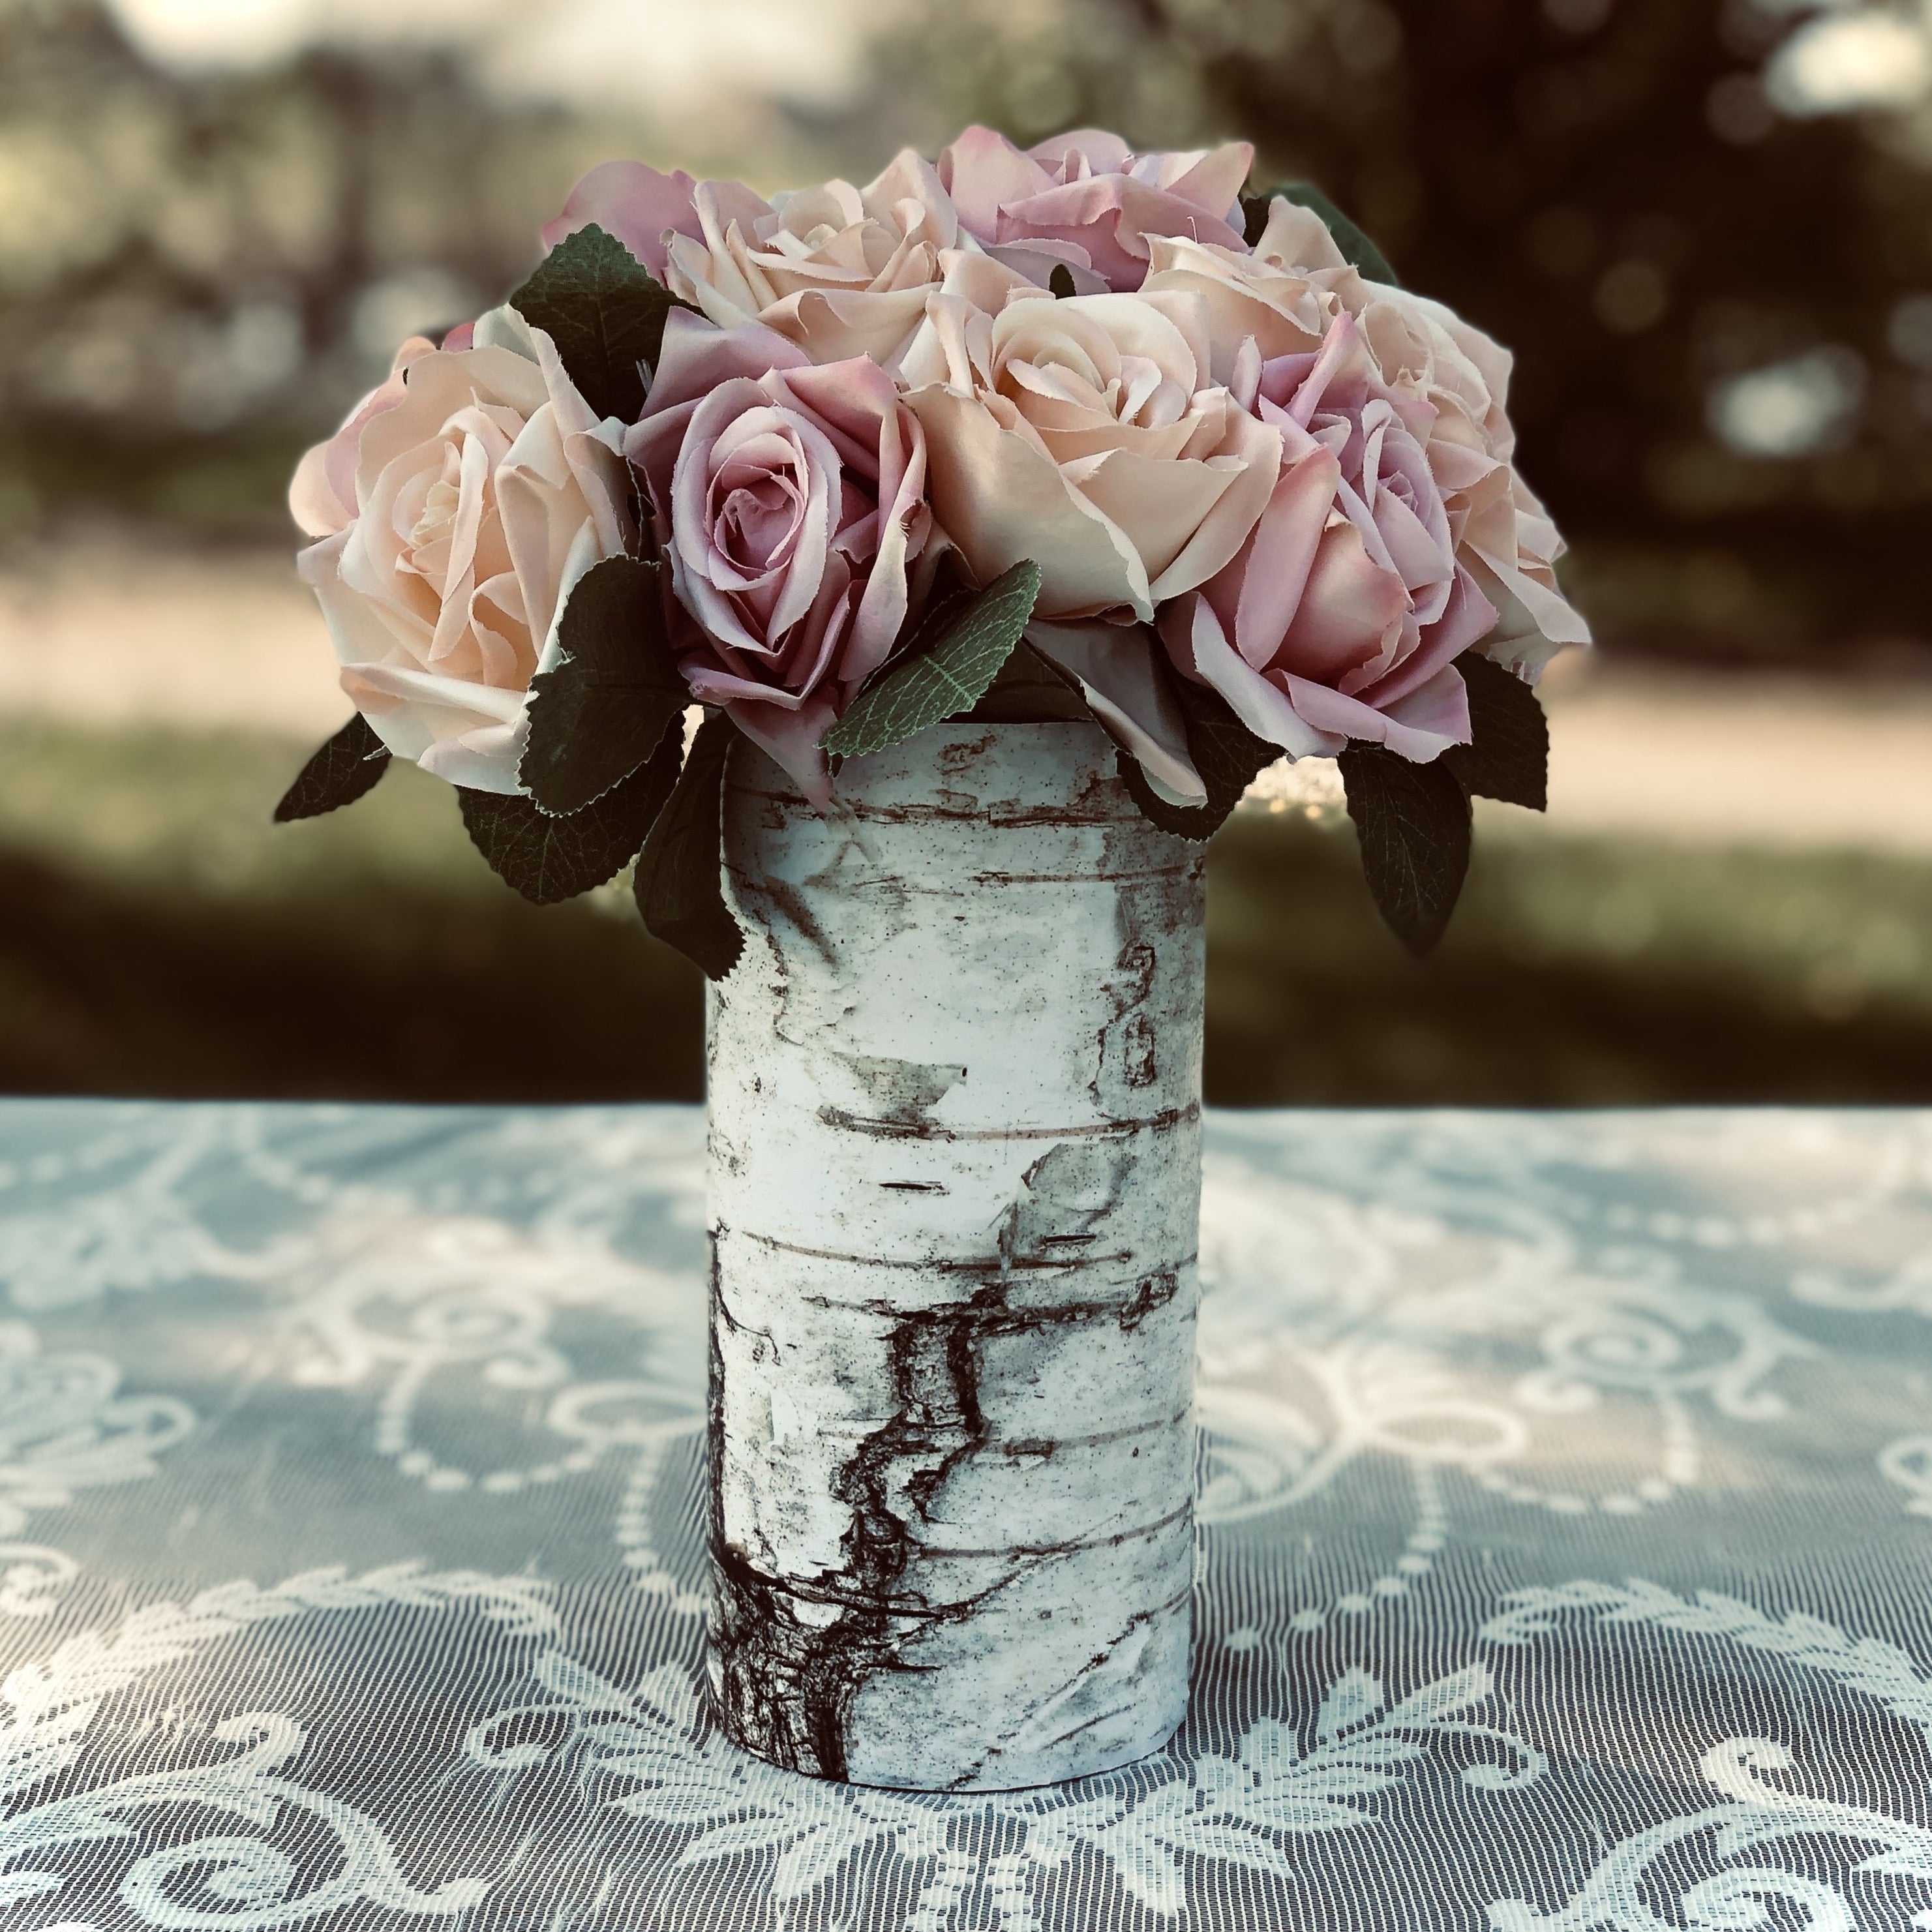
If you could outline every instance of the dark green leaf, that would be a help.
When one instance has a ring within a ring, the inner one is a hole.
[[[558,638],[564,654],[558,665],[532,680],[529,710],[530,735],[518,777],[541,810],[550,814],[573,814],[603,795],[652,755],[673,721],[692,700],[667,637],[660,566],[620,556],[602,560],[576,583],[564,608]]]
[[[632,422],[641,410],[646,383],[638,365],[656,366],[667,315],[673,307],[686,307],[612,236],[592,223],[560,242],[509,300],[526,322],[550,334],[570,379],[598,415]]]
[[[1442,758],[1472,796],[1486,796],[1541,812],[1546,808],[1549,733],[1546,718],[1534,689],[1514,674],[1489,658],[1470,652],[1456,661],[1467,688],[1473,734],[1471,745],[1451,747]]]
[[[1064,298],[1074,296],[1078,292],[1070,268],[1064,262],[1056,265],[1050,274],[1048,284],[1049,291],[1057,298]]]
[[[653,934],[683,953],[713,980],[725,978],[741,956],[744,938],[723,896],[721,881],[722,794],[728,753],[737,733],[724,712],[710,712],[700,726],[668,806],[658,818],[638,860],[634,880],[634,896],[646,926]]]
[[[828,754],[856,757],[885,748],[956,714],[968,712],[986,691],[1019,641],[1040,592],[1039,565],[1023,560],[951,614],[928,648],[918,640],[863,691],[822,742]]]
[[[500,878],[537,904],[554,904],[612,879],[640,849],[676,782],[682,736],[682,716],[673,723],[650,760],[590,805],[566,817],[543,812],[531,799],[458,788],[464,822],[473,842]]]
[[[282,823],[320,815],[354,802],[374,787],[389,766],[391,754],[359,712],[315,752],[274,809],[274,821]]]
[[[1328,228],[1344,258],[1371,280],[1394,286],[1400,286],[1398,277],[1376,244],[1320,189],[1306,183],[1291,183],[1275,187],[1261,194],[1241,197],[1246,220],[1246,238],[1251,247],[1258,242],[1267,226],[1270,202],[1278,196],[1317,213]]]
[[[1085,722],[1092,716],[1076,681],[1022,640],[964,718],[971,723]]]
[[[1166,676],[1184,716],[1190,756],[1208,790],[1208,802],[1199,807],[1174,806],[1154,791],[1137,762],[1123,750],[1119,760],[1121,775],[1144,815],[1161,828],[1196,842],[1210,838],[1226,819],[1258,772],[1282,757],[1282,750],[1249,731],[1216,692],[1165,670],[1164,655],[1156,655],[1156,673]]]
[[[1414,764],[1378,744],[1352,743],[1340,759],[1350,815],[1355,823],[1370,892],[1388,926],[1418,957],[1426,953],[1442,936],[1462,886],[1471,853],[1471,814],[1468,799],[1456,776],[1441,761]]]

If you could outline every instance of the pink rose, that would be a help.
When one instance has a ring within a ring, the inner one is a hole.
[[[1310,211],[1277,198],[1266,230],[1246,263],[1207,262],[1208,251],[1157,247],[1152,286],[1199,286],[1204,271],[1227,284],[1213,309],[1217,356],[1234,353],[1244,332],[1258,335],[1263,355],[1270,354],[1270,328],[1307,326],[1310,292],[1354,316],[1378,368],[1394,391],[1427,403],[1434,412],[1426,439],[1427,453],[1456,536],[1459,560],[1501,616],[1482,647],[1486,655],[1532,676],[1563,647],[1590,642],[1588,626],[1563,596],[1554,568],[1565,548],[1552,522],[1514,468],[1516,436],[1506,409],[1513,358],[1505,349],[1439,303],[1401,289],[1368,280],[1348,266],[1324,225]]]
[[[1497,613],[1460,563],[1444,494],[1425,452],[1434,410],[1384,382],[1353,318],[1339,316],[1318,353],[1288,356],[1258,364],[1252,400],[1258,416],[1282,436],[1283,469],[1268,507],[1238,556],[1198,592],[1176,599],[1162,612],[1159,629],[1178,667],[1218,691],[1250,730],[1295,756],[1336,754],[1351,740],[1377,742],[1418,763],[1470,737],[1466,689],[1452,662],[1492,628]]]
[[[669,236],[700,237],[705,229],[698,202],[701,192],[715,221],[748,220],[770,212],[769,206],[752,190],[735,182],[697,182],[681,170],[668,176],[640,162],[615,160],[592,169],[574,186],[559,216],[543,226],[540,234],[546,250],[554,249],[568,236],[593,223],[612,236],[662,281],[667,274]]]
[[[723,332],[685,312],[673,312],[646,411],[626,439],[626,452],[644,477],[658,534],[669,555],[676,596],[706,635],[682,666],[695,698],[722,706],[821,803],[830,796],[819,740],[896,641],[909,606],[908,566],[925,548],[932,524],[925,496],[925,434],[884,371],[865,356],[815,366],[795,344],[756,324]]]
[[[1231,143],[1208,152],[1135,154],[1118,136],[1088,130],[1061,136],[1023,152],[992,129],[976,126],[968,129],[939,157],[938,177],[952,197],[961,226],[998,257],[1043,287],[1057,262],[1068,265],[1079,293],[1136,290],[1149,267],[1149,236],[1181,236],[1238,250],[1245,250],[1238,197],[1252,165],[1253,150],[1247,143]]]

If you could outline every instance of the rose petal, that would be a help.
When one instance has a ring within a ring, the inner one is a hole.
[[[1343,747],[1342,741],[1312,725],[1301,716],[1284,692],[1244,661],[1228,640],[1219,618],[1204,596],[1191,592],[1166,608],[1159,632],[1177,665],[1219,692],[1244,726],[1267,742],[1279,746],[1292,757],[1336,755]]]
[[[1374,565],[1364,548],[1361,533],[1352,524],[1334,522],[1325,531],[1311,568],[1302,600],[1273,665],[1304,676],[1337,679],[1378,652],[1386,633],[1407,614],[1408,598],[1400,578]]]
[[[966,129],[939,155],[936,172],[956,207],[960,224],[983,242],[997,239],[1001,207],[1005,204],[1052,186],[1053,176],[997,131],[977,124]]]
[[[1325,686],[1291,675],[1283,680],[1296,710],[1312,724],[1347,739],[1379,743],[1414,763],[1430,763],[1452,746],[1471,741],[1466,686],[1453,665],[1445,665],[1418,689],[1384,709],[1342,694]]]
[[[1232,470],[1232,480],[1178,553],[1166,564],[1150,589],[1156,602],[1208,581],[1238,554],[1269,503],[1283,461],[1282,439],[1276,432],[1242,412],[1230,412],[1230,436],[1209,466]]]
[[[914,392],[906,400],[926,430],[929,496],[935,515],[981,583],[988,583],[1015,563],[1030,557],[1041,566],[1043,584],[1036,609],[1042,619],[1084,615],[1126,604],[1144,620],[1154,615],[1144,567],[1126,535],[1065,482],[1057,465],[1023,437],[1000,426],[979,400],[936,386]]]
[[[766,751],[799,786],[809,802],[822,811],[832,806],[836,795],[825,757],[818,742],[836,719],[838,710],[829,698],[818,696],[793,711],[766,701],[748,700],[728,704],[725,710],[744,735]]]
[[[1090,709],[1112,736],[1136,758],[1159,794],[1178,806],[1196,806],[1207,802],[1207,791],[1189,749],[1184,715],[1154,663],[1152,639],[1144,628],[1102,625],[1074,626],[1033,623],[1025,632],[1027,643],[1077,680]]]
[[[1234,644],[1243,659],[1257,671],[1275,659],[1300,605],[1334,506],[1340,466],[1330,452],[1316,448],[1283,472],[1247,547],[1234,618]]]

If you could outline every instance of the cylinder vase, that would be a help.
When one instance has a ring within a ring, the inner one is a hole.
[[[1097,727],[1064,723],[941,727],[842,768],[835,806],[821,811],[748,742],[734,748],[723,805],[725,890],[747,937],[742,958],[709,1003],[712,1691],[728,1735],[777,1766],[862,1784],[938,1790],[995,1790],[1052,1783],[1118,1766],[1161,1747],[1185,1712],[1190,1648],[1204,938],[1201,849],[1153,826],[1135,807]]]

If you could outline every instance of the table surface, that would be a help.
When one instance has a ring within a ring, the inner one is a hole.
[[[788,1932],[1280,1927],[1514,1932],[1894,1932],[1932,1926],[1932,1114],[1738,1112],[1583,1115],[1283,1113],[1210,1116],[1203,1239],[1201,1577],[1192,1714],[1168,1751],[1124,1772],[1040,1792],[949,1799],[825,1786],[760,1766],[720,1740],[700,1701],[703,1123],[695,1109],[457,1111],[22,1102],[0,1109],[0,1922],[14,1928],[772,1928]]]

